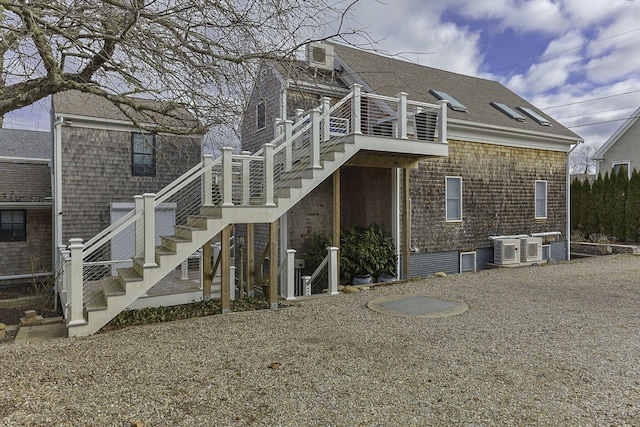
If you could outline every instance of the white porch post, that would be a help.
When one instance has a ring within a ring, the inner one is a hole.
[[[315,109],[311,111],[311,144],[310,161],[312,169],[322,169],[320,162],[320,113]]]
[[[83,306],[83,243],[83,239],[79,238],[70,239],[68,248],[71,254],[71,274],[69,299],[68,302],[70,306],[70,314],[67,325],[74,326],[84,325],[87,323],[84,317]]]
[[[143,215],[144,207],[144,199],[142,195],[134,195],[134,204],[135,214],[137,218],[135,222],[135,258],[142,258],[144,255],[144,213]]]
[[[285,290],[285,294],[284,296],[286,300],[295,300],[295,258],[296,250],[292,249],[287,249],[286,253],[287,261],[286,285]]]
[[[293,153],[293,143],[290,143],[285,146],[285,171],[289,171],[292,169],[293,159],[292,161]],[[293,120],[284,120],[285,138],[285,142],[290,140],[292,136],[292,130]]]
[[[328,247],[327,250],[329,251],[328,270],[328,286],[329,284],[328,293],[330,295],[338,295],[338,283],[339,279],[338,274],[338,247]]]
[[[322,140],[327,142],[330,138],[330,118],[329,114],[330,108],[330,97],[321,97],[322,121]]]
[[[213,205],[212,195],[213,179],[212,166],[213,160],[213,156],[209,154],[205,154],[203,157],[203,168],[205,169],[203,175],[203,205],[208,206]]]
[[[397,137],[403,139],[407,139],[407,98],[408,94],[405,92],[401,92],[396,95],[398,99],[397,121],[398,123],[398,133]]]
[[[240,153],[246,157],[242,158],[242,204],[246,206],[250,204],[250,168],[251,158],[248,157],[252,154],[248,151],[243,151]]]
[[[144,203],[144,262],[143,267],[157,267],[155,260],[155,208],[154,210],[155,193],[143,193]]]
[[[437,101],[440,105],[440,115],[439,142],[444,143],[448,143],[447,136],[447,114],[448,110],[447,109],[448,101],[444,100]]]
[[[223,167],[223,201],[222,206],[233,206],[232,193],[232,159],[233,147],[223,147],[223,161],[222,159]]]
[[[277,206],[274,202],[274,151],[275,145],[268,143],[264,145],[264,167],[265,197],[265,206]]]
[[[352,90],[353,94],[351,102],[351,125],[352,133],[357,134],[361,134],[361,93],[362,85],[358,84],[352,84]]]

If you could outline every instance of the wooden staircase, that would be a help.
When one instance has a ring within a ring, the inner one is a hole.
[[[85,306],[82,313],[84,322],[69,323],[69,336],[85,336],[95,333],[114,317],[175,269],[188,257],[208,242],[229,224],[255,222],[267,223],[274,222],[354,155],[358,151],[352,142],[333,142],[321,148],[321,168],[311,168],[309,161],[298,162],[290,171],[282,173],[279,181],[275,183],[275,206],[256,205],[244,206],[202,206],[198,215],[188,215],[186,225],[175,225],[175,235],[161,236],[161,244],[155,248],[155,266],[146,266],[144,257],[133,257],[133,267],[117,268],[117,276],[110,276],[101,280],[93,285],[91,300]]]

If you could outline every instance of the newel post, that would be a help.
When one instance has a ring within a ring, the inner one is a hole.
[[[70,290],[68,293],[68,302],[71,309],[69,315],[68,326],[75,326],[84,325],[87,323],[84,317],[83,304],[83,251],[84,247],[83,243],[83,239],[79,238],[70,239],[68,248],[71,254]]]
[[[322,123],[323,127],[322,129],[323,141],[328,141],[330,138],[330,97],[321,97]]]
[[[287,249],[287,263],[286,282],[286,286],[284,296],[286,300],[295,300],[295,258],[296,250],[292,249]]]
[[[407,98],[408,94],[405,92],[401,92],[396,95],[398,99],[397,121],[398,123],[397,133],[398,131],[397,137],[403,139],[407,139]]]
[[[312,169],[322,169],[320,162],[320,113],[315,109],[313,109],[310,114],[311,120],[311,144],[310,161]]]
[[[264,145],[264,163],[265,201],[265,206],[277,206],[274,202],[274,148],[275,148],[274,144],[268,143]]]
[[[339,276],[338,271],[338,247],[328,247],[327,250],[329,251],[328,270],[328,295],[337,295],[338,293]]]
[[[210,154],[204,154],[203,157],[203,170],[204,168],[203,177],[203,205],[208,206],[213,204],[212,190],[213,184],[213,174],[212,170],[213,156]]]
[[[155,260],[155,210],[154,205],[156,193],[144,193],[142,196],[144,200],[144,260],[143,267],[157,267]]]
[[[136,195],[133,197],[134,201],[134,206],[136,218],[135,227],[135,258],[142,258],[144,255],[144,200],[142,195]]]
[[[223,171],[223,201],[222,206],[233,206],[232,193],[232,159],[233,147],[223,147],[222,149],[223,153],[222,157]]]
[[[447,110],[448,101],[444,100],[437,101],[440,105],[440,121],[439,138],[439,142],[444,143],[448,143],[447,136],[447,116],[448,108]]]
[[[354,134],[361,134],[361,93],[362,85],[358,84],[353,84],[352,89],[353,95],[351,101],[351,129]]]
[[[285,171],[289,171],[292,169],[293,159],[292,161],[293,153],[293,143],[291,142],[285,146]],[[289,141],[292,136],[292,132],[293,120],[284,120],[285,142]]]

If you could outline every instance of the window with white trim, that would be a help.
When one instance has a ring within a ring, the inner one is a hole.
[[[612,162],[612,173],[614,173],[618,174],[619,172],[623,167],[626,168],[627,174],[629,179],[631,177],[630,166],[630,161],[619,161],[617,162]]]
[[[462,177],[446,177],[446,221],[451,222],[462,221]]]
[[[257,120],[256,125],[258,130],[264,129],[266,126],[266,106],[264,101],[259,103],[256,107],[256,116]]]
[[[547,181],[541,180],[535,180],[535,218],[547,218]]]

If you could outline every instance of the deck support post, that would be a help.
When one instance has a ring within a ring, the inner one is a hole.
[[[70,292],[68,292],[68,302],[70,305],[70,314],[67,326],[70,327],[88,324],[84,318],[83,301],[83,251],[84,247],[83,243],[83,239],[79,238],[70,239],[68,248],[71,254],[71,269]]]
[[[333,228],[332,245],[335,247],[340,248],[341,213],[341,169],[337,169],[333,174]],[[337,263],[337,270],[340,271],[340,260],[338,256]]]
[[[406,279],[410,278],[410,256],[411,252],[410,248],[411,244],[410,239],[411,232],[410,213],[410,202],[409,179],[409,169],[404,167],[402,172],[403,182],[403,196],[402,200],[403,216],[403,222],[402,257],[403,261],[402,270],[403,278]]]
[[[212,261],[213,251],[212,249],[213,239],[208,241],[203,245],[202,250],[202,275],[203,297],[203,301],[208,301],[211,299],[211,295],[213,278],[213,274]]]
[[[248,223],[250,224],[246,224],[246,240],[247,262],[247,271],[246,275],[247,279],[247,295],[252,298],[255,294],[255,243],[254,230],[255,228],[253,223]]]
[[[231,224],[224,227],[221,232],[221,308],[221,312],[225,314],[230,312],[230,298],[231,280],[230,273],[231,275],[230,254],[230,242],[232,225]]]
[[[278,220],[274,222],[270,223],[269,228],[269,290],[268,301],[272,309],[278,309],[278,237],[279,225]]]

